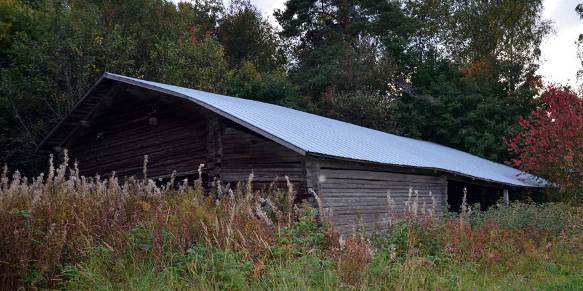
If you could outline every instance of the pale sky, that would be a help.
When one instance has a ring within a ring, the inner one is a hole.
[[[577,83],[576,76],[577,70],[581,68],[581,63],[577,58],[577,41],[579,34],[583,33],[583,22],[574,10],[575,6],[579,3],[583,3],[583,0],[544,0],[544,8],[543,17],[552,21],[555,32],[548,36],[543,43],[541,49],[542,53],[541,60],[541,66],[539,73],[549,82],[564,84],[569,84],[575,87]]]
[[[574,9],[578,3],[583,3],[583,0],[544,0],[544,6],[543,17],[552,21],[554,32],[547,36],[541,47],[542,54],[541,59],[541,66],[538,72],[543,76],[545,82],[550,83],[567,84],[577,87],[577,83],[576,73],[581,68],[581,63],[577,58],[577,47],[576,42],[580,33],[583,33],[583,20],[580,20]],[[252,3],[262,11],[263,15],[269,19],[272,23],[276,23],[273,14],[274,9],[283,8],[285,0],[251,0]],[[228,6],[229,0],[223,0]]]

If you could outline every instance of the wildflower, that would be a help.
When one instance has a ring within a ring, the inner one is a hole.
[[[340,234],[338,238],[338,242],[341,250],[344,249],[346,243],[346,239],[345,239],[343,234]]]
[[[397,254],[396,251],[396,246],[394,244],[390,244],[388,249],[389,251],[389,258],[391,261],[395,261],[396,259]]]
[[[310,193],[314,198],[316,202],[318,211],[318,215],[321,216],[325,215],[323,209],[322,202],[319,196],[312,188],[308,188],[308,193]]]
[[[431,191],[429,191],[429,195],[431,199],[432,202],[432,206],[430,210],[430,217],[433,218],[433,216],[436,212],[437,208],[437,201],[435,197],[433,195]]]
[[[202,163],[200,164],[199,165],[197,171],[198,175],[198,179],[202,179],[203,169],[205,165],[206,164]]]
[[[149,160],[148,159],[148,155],[144,155],[143,168],[143,178],[145,182],[147,178],[147,168]]]

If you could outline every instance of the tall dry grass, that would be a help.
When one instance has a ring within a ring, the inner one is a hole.
[[[431,205],[420,205],[415,190],[411,188],[408,201],[398,206],[387,192],[387,232],[371,233],[356,223],[354,234],[340,236],[324,219],[335,214],[323,207],[318,194],[313,192],[318,207],[294,204],[295,193],[291,183],[284,189],[265,192],[252,191],[253,175],[236,187],[228,187],[215,180],[211,191],[203,189],[201,181],[177,180],[174,173],[165,183],[148,179],[145,158],[143,177],[122,179],[115,177],[82,177],[76,164],[70,165],[65,155],[65,161],[56,167],[51,161],[47,174],[30,179],[4,168],[0,178],[0,287],[95,289],[209,288],[218,289],[334,289],[338,288],[423,289],[486,289],[495,285],[521,289],[547,283],[549,287],[576,286],[583,281],[576,271],[582,269],[583,239],[583,209],[562,204],[541,205],[516,203],[508,207],[501,205],[485,212],[464,203],[459,214],[438,213],[435,199]],[[394,216],[396,208],[405,209],[404,215]]]
[[[251,185],[253,176],[249,177],[246,185],[241,185],[233,190],[216,183],[210,193],[203,189],[201,181],[175,180],[175,175],[161,186],[147,176],[147,156],[144,163],[144,179],[132,177],[122,181],[114,174],[108,178],[80,176],[77,164],[70,166],[66,154],[64,162],[55,167],[51,156],[48,173],[29,180],[17,171],[9,173],[7,167],[3,169],[0,180],[0,262],[0,285],[7,286],[27,285],[56,286],[62,281],[62,266],[73,265],[87,259],[96,247],[106,247],[116,256],[131,252],[135,256],[150,256],[162,266],[172,260],[174,255],[184,255],[193,245],[202,244],[206,246],[242,253],[248,258],[259,258],[269,253],[276,234],[289,225],[301,214],[301,209],[291,204],[294,199],[293,188],[267,193],[253,192]]]

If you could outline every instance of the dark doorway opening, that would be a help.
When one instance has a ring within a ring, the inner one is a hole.
[[[482,186],[456,181],[448,181],[447,193],[449,209],[450,211],[459,212],[461,208],[465,188],[467,192],[466,199],[467,205],[473,205],[477,203],[480,205],[481,210],[485,210],[489,207],[496,204],[497,201],[503,197],[503,190],[498,188],[492,187]]]

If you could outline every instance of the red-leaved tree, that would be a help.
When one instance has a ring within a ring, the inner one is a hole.
[[[583,196],[583,99],[569,89],[560,87],[550,86],[540,98],[541,105],[526,119],[522,118],[518,121],[519,131],[507,140],[508,147],[517,157],[510,162],[516,167],[545,178],[559,187],[560,198],[570,200],[581,204]]]

